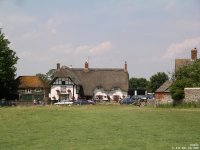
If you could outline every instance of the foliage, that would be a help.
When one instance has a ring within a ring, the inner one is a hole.
[[[47,79],[46,74],[38,73],[37,72],[36,76],[40,77],[42,80],[47,82]]]
[[[198,60],[193,63],[194,64],[184,66],[178,70],[175,74],[175,80],[172,85],[170,89],[170,90],[172,97],[175,101],[180,102],[184,97],[184,88],[187,87],[199,87],[200,85],[200,60]]]
[[[195,87],[196,87],[200,86],[200,60],[195,61],[193,64],[190,65],[187,65],[179,69],[175,74],[175,79],[178,80],[183,80],[187,79],[189,82],[189,79],[192,85],[190,86]]]
[[[68,149],[75,150],[104,150],[102,149],[117,150],[121,149],[124,150],[143,149],[154,150],[171,149],[171,147],[182,146],[188,146],[192,143],[199,143],[200,139],[199,135],[200,131],[199,125],[200,119],[200,109],[190,109],[189,111],[184,109],[163,109],[141,108],[130,106],[82,106],[60,107],[43,107],[29,107],[1,108],[0,121],[1,119],[0,128],[1,137],[0,140],[0,149],[5,150],[23,150],[21,149],[42,150]]]
[[[40,77],[40,78],[48,83],[52,80],[56,71],[56,69],[50,69],[46,74],[38,73],[35,75]]]
[[[149,87],[150,91],[151,92],[155,92],[165,81],[169,80],[169,78],[167,74],[163,72],[158,72],[158,73],[150,77]]]
[[[17,86],[17,84],[15,80],[16,73],[16,69],[15,65],[17,64],[18,58],[15,52],[9,48],[9,44],[10,44],[9,40],[5,38],[5,35],[0,31],[0,92],[1,90],[0,98],[7,98],[8,95],[12,93],[16,92]]]
[[[181,101],[184,97],[184,88],[188,86],[190,87],[192,85],[190,79],[189,80],[187,79],[183,79],[181,80],[177,80],[174,82],[172,84],[170,88],[170,92],[172,97],[175,101],[180,103]]]
[[[137,89],[146,90],[147,84],[148,86],[148,81],[144,78],[130,78],[129,81],[129,89]]]

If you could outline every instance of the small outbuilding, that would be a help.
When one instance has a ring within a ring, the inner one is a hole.
[[[162,84],[155,92],[155,97],[157,101],[158,102],[162,104],[172,103],[173,101],[173,100],[170,94],[170,86],[172,85],[173,81],[169,80],[168,80]]]
[[[18,84],[18,88],[19,100],[22,101],[31,101],[35,100],[39,101],[48,100],[48,93],[49,95],[50,86],[44,81],[39,77],[37,76],[19,76],[17,79]]]

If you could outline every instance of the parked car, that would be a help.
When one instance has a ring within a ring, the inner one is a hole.
[[[156,98],[155,97],[154,93],[147,93],[147,98],[148,100],[152,100]]]
[[[147,99],[146,95],[138,95],[138,98],[142,101],[148,100]]]
[[[147,97],[144,95],[136,95],[135,97],[135,95],[131,97],[133,100],[133,104],[137,106],[145,106],[147,103]]]
[[[133,102],[132,104],[138,106],[142,105],[141,104],[142,101],[143,103],[143,98],[142,100],[141,96],[135,95],[134,94],[131,98]]]
[[[4,100],[0,100],[0,106],[4,107],[5,106],[16,106],[17,105],[15,101],[10,101]]]
[[[75,101],[74,104],[77,105],[94,105],[95,103],[95,102],[91,100],[79,99]]]
[[[123,104],[133,104],[134,100],[131,98],[125,98],[119,101],[121,102],[118,103]]]
[[[74,102],[70,100],[63,100],[61,101],[53,104],[56,105],[72,105]]]

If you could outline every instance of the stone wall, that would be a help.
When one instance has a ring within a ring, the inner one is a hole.
[[[184,91],[185,95],[185,99],[182,101],[187,102],[196,102],[200,103],[200,88],[185,88]]]

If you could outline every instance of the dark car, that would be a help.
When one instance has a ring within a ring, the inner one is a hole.
[[[91,100],[79,99],[75,101],[74,104],[77,105],[94,105],[95,103],[95,102]]]
[[[1,107],[8,106],[16,106],[16,102],[14,101],[12,101],[0,100],[0,105]]]
[[[150,100],[156,99],[155,98],[155,97],[154,93],[148,93],[147,95],[147,99]]]
[[[123,104],[133,104],[134,100],[131,98],[125,98],[123,99],[118,103]]]
[[[146,96],[142,95],[134,95],[130,98],[133,100],[133,105],[139,106],[143,106],[146,105],[147,101],[147,100]]]

